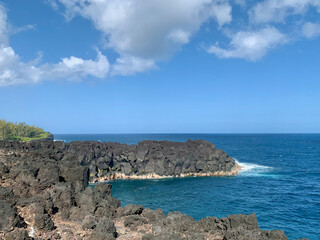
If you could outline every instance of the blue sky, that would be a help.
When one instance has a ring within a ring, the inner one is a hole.
[[[36,1],[0,0],[0,118],[15,122],[22,121],[40,126],[54,133],[304,133],[320,133],[320,0],[270,0],[254,1],[232,0],[178,0],[173,2],[168,0],[110,0],[106,1],[88,0],[42,0]]]

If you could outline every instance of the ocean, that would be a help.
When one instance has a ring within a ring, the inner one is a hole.
[[[238,176],[226,177],[199,177],[175,178],[156,180],[120,180],[112,181],[114,196],[121,201],[122,205],[132,204],[141,204],[152,209],[160,208],[166,213],[170,211],[180,211],[193,217],[198,220],[207,216],[225,217],[229,214],[238,214],[242,213],[249,214],[255,212],[257,216],[259,226],[264,230],[277,229],[284,230],[289,239],[306,238],[313,240],[320,240],[320,134],[78,134],[74,135],[68,134],[55,134],[55,139],[69,142],[87,140],[96,141],[117,142],[131,144],[135,144],[143,140],[160,140],[179,141],[183,142],[189,140],[204,139],[214,144],[225,151],[245,168]]]

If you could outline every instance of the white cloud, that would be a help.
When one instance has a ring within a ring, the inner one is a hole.
[[[7,20],[7,16],[5,8],[0,3],[0,45],[7,44],[8,44],[8,37]]]
[[[172,31],[167,37],[168,39],[174,43],[179,44],[185,44],[189,42],[190,33],[182,30],[180,29],[179,29]]]
[[[24,63],[9,45],[8,47],[0,47],[0,86],[5,86],[23,84],[33,84],[50,80],[60,80],[64,79],[71,80],[80,80],[88,75],[98,78],[102,78],[106,77],[109,71],[109,64],[107,58],[99,52],[96,60],[85,60],[75,57],[63,58],[62,61],[56,64],[46,64],[38,65],[34,63],[37,61]]]
[[[109,63],[106,57],[99,52],[96,60],[85,60],[76,57],[64,58],[58,64],[39,64],[40,59],[30,62],[23,62],[19,56],[9,44],[9,39],[6,9],[0,4],[0,86],[5,86],[21,84],[35,84],[46,80],[69,79],[73,80],[83,78],[89,75],[99,78],[103,78],[106,77],[109,71]]]
[[[167,58],[182,46],[190,41],[190,37],[198,30],[202,24],[210,19],[215,19],[220,27],[232,21],[231,8],[227,0],[154,0],[150,1],[140,0],[58,0],[55,1],[65,8],[65,16],[69,19],[75,16],[79,15],[92,21],[95,27],[104,34],[107,40],[107,46],[115,51],[120,55],[115,67],[117,74],[122,74],[120,70],[122,69],[125,76],[129,73],[134,74],[133,69],[148,69],[153,68],[156,62]],[[127,70],[124,64],[128,63],[131,70]],[[131,67],[134,65],[144,66],[146,67]]]
[[[234,0],[234,2],[242,7],[245,7],[246,5],[246,0]]]
[[[303,14],[311,7],[315,7],[320,14],[320,0],[264,0],[264,1],[257,3],[249,12],[250,19],[254,22],[258,23],[277,22],[284,22],[285,18],[290,15],[299,14]]]
[[[29,24],[21,27],[11,27],[9,30],[9,32],[12,36],[12,34],[16,34],[22,32],[36,29],[36,25],[33,25]]]
[[[280,32],[276,28],[268,27],[255,32],[245,32],[241,31],[233,35],[228,49],[221,48],[217,45],[211,46],[206,50],[210,53],[213,53],[221,58],[241,58],[253,61],[255,61],[261,58],[266,54],[268,50],[273,48],[281,44],[284,44],[287,40],[286,36]]]
[[[35,25],[27,25],[21,28],[8,27],[6,10],[0,3],[0,86],[24,83],[36,83],[48,80],[62,79],[79,80],[88,76],[99,78],[105,78],[109,75],[131,75],[157,68],[157,62],[165,60],[184,45],[189,43],[192,37],[201,27],[205,23],[211,21],[216,22],[218,30],[232,22],[232,7],[229,2],[241,5],[243,11],[246,6],[246,0],[152,0],[148,1],[142,0],[44,0],[57,11],[63,11],[68,21],[76,16],[80,16],[91,21],[94,27],[102,33],[106,46],[116,52],[117,56],[111,65],[105,55],[98,51],[96,59],[84,59],[74,56],[62,58],[60,62],[53,64],[42,63],[40,58],[30,62],[23,62],[19,56],[10,45],[9,36],[16,32],[33,29]],[[284,22],[289,15],[298,14],[302,15],[312,8],[316,9],[320,14],[320,0],[262,0],[255,4],[248,12],[250,19],[248,29],[261,29],[252,31],[240,31],[227,35],[231,40],[227,46],[215,44],[205,50],[221,58],[240,58],[255,61],[263,57],[269,50],[287,42],[288,38],[273,26],[271,22]],[[319,24],[306,22],[302,28],[302,33],[305,37],[310,38],[320,35]],[[236,26],[240,27],[246,20],[238,18],[235,23],[228,28],[224,28],[224,33],[232,31]],[[301,29],[301,25],[295,22],[294,29]],[[253,22],[259,24],[253,26]]]
[[[97,60],[86,60],[72,56],[68,58],[63,58],[60,63],[54,64],[47,64],[42,66],[41,68],[46,70],[44,77],[47,79],[52,79],[56,78],[60,79],[65,78],[73,80],[80,80],[85,77],[89,75],[98,78],[102,78],[106,77],[109,72],[109,64],[108,60],[102,53],[98,51]]]
[[[145,59],[137,57],[129,56],[124,56],[117,59],[115,64],[112,67],[112,75],[123,75],[127,76],[128,75],[132,75],[138,72],[144,72],[148,70],[157,68],[157,67],[154,61],[150,59]]]
[[[216,19],[220,27],[223,25],[232,21],[232,17],[231,13],[232,9],[230,5],[227,3],[223,3],[221,4],[216,4],[212,6],[212,12]]]
[[[305,37],[310,38],[316,37],[320,35],[320,24],[318,24],[314,23],[308,22],[304,24],[302,28],[302,32]]]

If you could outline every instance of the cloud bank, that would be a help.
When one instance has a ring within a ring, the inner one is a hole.
[[[220,27],[231,22],[232,18],[231,13],[231,7],[227,0],[154,0],[150,1],[140,0],[114,0],[110,1],[92,0],[54,0],[55,6],[61,6],[67,19],[71,19],[75,16],[79,15],[93,22],[94,26],[105,35],[107,42],[107,46],[117,52],[119,56],[112,68],[113,73],[119,75],[128,75],[156,68],[156,62],[168,58],[185,44],[189,43],[191,36],[198,31],[202,24],[210,19],[214,19]]]
[[[207,52],[221,58],[238,58],[253,61],[257,61],[266,55],[269,51],[300,37],[311,39],[320,36],[320,24],[306,18],[307,13],[311,10],[320,15],[320,0],[264,0],[257,2],[247,2],[243,0],[157,0],[148,1],[142,0],[45,0],[51,5],[53,10],[64,14],[65,18],[70,21],[77,16],[87,19],[102,34],[106,47],[116,53],[116,59],[110,63],[107,57],[98,49],[96,59],[83,59],[75,56],[63,57],[60,62],[54,64],[42,63],[40,58],[30,62],[24,62],[10,45],[10,32],[8,28],[7,11],[0,3],[0,86],[38,83],[51,80],[64,79],[76,81],[89,77],[101,79],[119,75],[127,76],[158,68],[157,63],[164,60],[168,60],[173,54],[191,41],[193,36],[200,30],[204,23],[208,23],[208,26],[216,28],[216,34],[208,30],[209,39],[216,44],[205,43]],[[249,18],[234,20],[233,11],[233,5],[237,6]],[[290,21],[291,27],[286,29],[287,19],[291,16],[299,17],[297,21]],[[16,28],[20,31],[34,29],[34,25],[26,25],[26,27]],[[217,43],[217,33],[228,38]],[[287,32],[289,28],[293,32]],[[299,32],[299,36],[293,35]]]

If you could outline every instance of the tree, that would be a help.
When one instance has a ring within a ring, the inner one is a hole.
[[[27,125],[27,124],[23,122],[17,123],[9,122],[0,119],[0,140],[21,140],[25,141],[34,139],[35,138],[40,138],[45,137],[47,133],[41,128],[33,126]]]
[[[6,126],[6,121],[4,120],[0,120],[0,140],[4,140],[6,137],[5,138]]]

